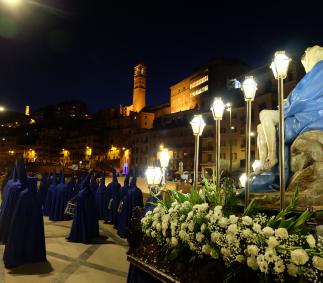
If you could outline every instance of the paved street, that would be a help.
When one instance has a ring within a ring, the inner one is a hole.
[[[40,282],[53,283],[86,283],[91,282],[99,283],[103,282],[120,283],[126,282],[128,267],[129,266],[126,260],[127,242],[116,235],[115,231],[111,225],[100,223],[100,234],[109,237],[96,244],[90,244],[88,245],[68,242],[64,239],[68,234],[70,229],[71,221],[51,222],[46,216],[45,221],[46,247],[48,263],[25,265],[13,270],[6,270],[3,265],[3,261],[0,262],[0,283],[22,283],[36,283]],[[0,244],[0,253],[3,254],[4,246]]]

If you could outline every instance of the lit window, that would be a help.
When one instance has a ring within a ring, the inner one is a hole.
[[[205,86],[196,90],[192,92],[191,91],[191,96],[196,96],[208,90],[208,85],[205,85]]]
[[[203,77],[198,80],[193,82],[193,83],[190,84],[190,89],[194,88],[202,84],[207,81],[208,81],[208,75],[207,75]]]

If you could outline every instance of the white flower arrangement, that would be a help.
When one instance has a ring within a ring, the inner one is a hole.
[[[256,214],[252,216],[238,216],[232,214],[226,217],[222,206],[217,205],[213,207],[207,203],[201,203],[193,204],[188,201],[181,202],[176,199],[169,207],[158,204],[152,213],[147,213],[141,221],[142,230],[147,237],[154,238],[159,245],[171,249],[185,247],[198,256],[204,256],[216,259],[221,258],[229,269],[236,263],[243,264],[251,269],[264,275],[269,275],[277,281],[284,282],[288,281],[288,277],[296,277],[311,282],[323,282],[323,237],[316,239],[309,233],[298,233],[295,225],[295,232],[290,231],[282,225],[278,225],[283,218],[281,213],[276,217],[269,218],[263,214]],[[304,212],[299,219],[305,219],[308,212]],[[304,222],[297,221],[297,226]]]

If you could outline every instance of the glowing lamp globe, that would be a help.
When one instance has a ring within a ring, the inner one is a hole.
[[[192,127],[193,133],[193,135],[197,135],[198,136],[202,135],[204,129],[206,125],[206,124],[203,119],[202,115],[194,115],[194,116],[191,122],[190,123]]]
[[[162,172],[160,168],[161,167],[148,167],[145,173],[148,185],[156,185],[160,184],[162,177]]]
[[[169,163],[170,157],[168,150],[169,149],[163,149],[160,153],[160,163],[161,167],[165,168],[167,167]]]
[[[222,120],[223,114],[225,107],[225,105],[222,100],[221,97],[215,97],[211,107],[212,115],[213,113],[214,120]]]
[[[244,188],[246,184],[247,178],[246,173],[244,173],[239,177],[239,181],[242,188]]]
[[[278,78],[285,79],[287,75],[289,65],[291,60],[285,53],[285,51],[277,51],[275,54],[275,56],[273,61],[270,67],[271,68],[275,78],[278,79]]]
[[[246,101],[248,100],[253,101],[254,99],[257,88],[257,83],[254,81],[253,76],[247,76],[245,79],[245,80],[242,85],[242,90],[244,94],[245,99]]]

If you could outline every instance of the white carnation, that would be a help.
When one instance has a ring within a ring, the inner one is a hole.
[[[235,234],[239,231],[238,230],[237,224],[230,224],[227,230],[229,233]]]
[[[157,223],[156,228],[157,231],[161,231],[162,227],[160,223]]]
[[[200,232],[199,231],[196,235],[196,239],[198,242],[202,242],[202,240],[203,240],[205,236]]]
[[[316,244],[316,241],[314,237],[313,238],[313,234],[312,236],[311,234],[307,236],[306,239],[307,243],[309,244],[310,248],[314,248]]]
[[[242,223],[247,226],[249,226],[253,225],[253,221],[251,217],[247,216],[243,216],[242,219]]]
[[[301,249],[296,249],[291,252],[291,262],[297,265],[304,265],[309,259],[309,257],[305,250]]]
[[[267,237],[273,236],[275,232],[273,228],[272,230],[272,228],[267,226],[268,227],[263,228],[262,230],[263,234]]]
[[[188,225],[188,227],[189,231],[193,232],[194,230],[195,225],[194,222],[190,222]]]
[[[289,275],[293,277],[297,277],[298,269],[298,268],[295,264],[291,263],[286,265],[287,267],[287,271]]]
[[[261,225],[257,223],[254,223],[252,228],[256,233],[260,233],[261,231]]]
[[[251,230],[247,228],[247,229],[242,230],[242,236],[246,238],[248,238],[252,235],[252,231]]]
[[[219,226],[223,228],[226,228],[228,223],[228,219],[224,217],[222,217],[218,222]]]
[[[210,254],[211,250],[211,247],[210,246],[206,244],[207,245],[203,245],[202,248],[202,253],[206,254],[206,255]]]
[[[275,230],[275,236],[279,238],[284,239],[288,237],[288,233],[287,229],[283,228],[279,228]]]
[[[247,265],[254,270],[257,270],[258,268],[257,260],[256,260],[255,256],[251,256],[247,258]]]
[[[257,256],[259,252],[259,248],[255,245],[248,245],[247,247],[247,251],[249,255],[253,256]]]
[[[178,241],[176,237],[172,237],[171,240],[171,246],[174,247],[178,245]]]
[[[321,271],[323,271],[323,259],[322,257],[314,256],[312,260],[313,262],[313,266],[317,269]]]
[[[268,240],[267,241],[268,247],[270,248],[274,248],[278,246],[279,244],[279,243],[275,237],[274,236],[270,236]]]
[[[205,223],[204,222],[201,226],[200,230],[202,231],[200,232],[204,232],[205,231],[207,227]]]
[[[238,217],[234,215],[230,215],[229,220],[230,223],[233,224],[237,223],[237,222],[239,218]]]
[[[211,240],[213,243],[217,243],[220,239],[221,235],[219,232],[212,232],[211,235]]]

